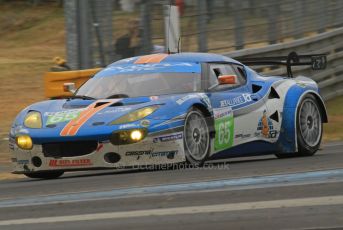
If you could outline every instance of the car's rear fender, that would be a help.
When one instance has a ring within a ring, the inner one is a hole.
[[[293,85],[287,93],[284,106],[283,116],[281,128],[280,137],[278,141],[278,146],[280,147],[280,151],[285,153],[290,152],[297,152],[297,134],[296,125],[297,113],[299,104],[304,97],[309,94],[314,95],[316,98],[321,110],[322,120],[324,124],[328,121],[326,109],[323,101],[321,97],[318,92],[312,88],[302,87],[298,85]]]

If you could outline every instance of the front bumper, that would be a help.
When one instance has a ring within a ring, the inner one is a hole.
[[[42,144],[35,144],[31,150],[24,150],[19,148],[14,143],[10,144],[12,155],[13,173],[25,173],[41,171],[49,171],[53,170],[72,171],[105,168],[121,168],[156,165],[177,163],[185,161],[183,138],[183,132],[174,132],[161,135],[153,135],[151,134],[141,141],[137,143],[125,145],[114,145],[107,141],[97,142],[97,149],[86,155],[70,157],[48,157],[43,152]]]

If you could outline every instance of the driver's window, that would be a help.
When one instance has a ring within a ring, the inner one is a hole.
[[[238,81],[237,84],[233,85],[219,85],[218,78],[219,76],[224,75],[237,75],[237,74],[233,67],[229,64],[210,64],[209,69],[209,89],[213,89],[218,90],[235,87],[235,86],[240,85]]]

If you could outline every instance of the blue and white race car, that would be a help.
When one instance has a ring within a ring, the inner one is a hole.
[[[319,94],[317,84],[309,78],[303,77],[291,78],[291,65],[312,65],[312,69],[323,69],[326,62],[325,56],[316,55],[297,55],[293,53],[287,57],[278,57],[259,59],[247,59],[240,62],[222,55],[198,53],[178,53],[176,54],[156,54],[130,58],[118,61],[106,67],[83,85],[69,98],[39,102],[22,110],[16,118],[10,132],[10,146],[14,171],[32,178],[57,178],[67,171],[159,165],[186,162],[200,166],[207,160],[261,154],[275,154],[279,157],[302,156],[312,156],[319,148],[323,131],[322,124],[328,120],[324,103]],[[254,65],[263,64],[285,64],[288,68],[288,77],[261,75],[242,63]]]

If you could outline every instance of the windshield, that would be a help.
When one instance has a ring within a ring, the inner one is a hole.
[[[96,77],[92,78],[82,85],[76,93],[76,96],[85,96],[98,99],[122,97],[130,97],[149,96],[180,93],[193,92],[199,91],[201,86],[200,73],[145,73],[143,74],[118,74],[108,77]]]

